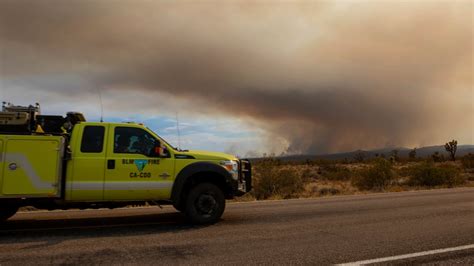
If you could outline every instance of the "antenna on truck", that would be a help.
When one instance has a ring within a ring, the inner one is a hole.
[[[180,141],[180,134],[179,121],[178,112],[176,112],[176,125],[177,129],[178,141],[178,150],[181,150]]]
[[[100,115],[100,122],[103,122],[103,107],[102,96],[101,89],[102,88],[98,87],[98,93],[100,105],[101,114]]]
[[[100,122],[103,122],[103,105],[102,96],[101,87],[99,86],[97,86],[97,92],[99,100],[100,108]],[[86,71],[89,72],[90,68],[90,63],[88,59],[86,59]]]

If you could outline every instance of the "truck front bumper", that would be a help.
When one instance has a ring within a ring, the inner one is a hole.
[[[239,161],[239,177],[238,177],[236,196],[240,196],[243,195],[248,192],[251,191],[252,187],[252,174],[250,161],[247,159],[242,159],[240,160]]]

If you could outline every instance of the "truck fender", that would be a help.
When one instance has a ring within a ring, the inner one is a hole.
[[[216,164],[207,162],[197,162],[189,165],[182,169],[177,176],[174,182],[171,195],[171,200],[175,206],[179,206],[181,198],[181,194],[183,191],[185,184],[194,176],[200,173],[213,173],[217,174],[221,176],[225,179],[225,183],[229,191],[233,191],[230,193],[233,193],[235,181],[232,178],[231,174],[222,167]],[[225,194],[229,193],[224,192]]]

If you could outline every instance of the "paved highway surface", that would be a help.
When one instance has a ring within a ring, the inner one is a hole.
[[[474,265],[474,188],[332,197],[328,198],[242,203],[229,203],[222,220],[216,225],[195,227],[186,224],[184,218],[171,207],[157,207],[102,210],[37,212],[20,212],[0,227],[0,264],[112,264],[285,264],[333,264],[357,262],[436,250],[434,254],[383,261],[374,261],[380,264],[388,263],[403,264],[411,263],[428,264],[437,263],[450,265],[457,263]],[[450,252],[446,248],[456,248]]]

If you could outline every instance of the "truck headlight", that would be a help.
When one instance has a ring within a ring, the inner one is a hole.
[[[234,160],[228,160],[224,161],[221,161],[220,164],[221,165],[231,174],[233,179],[237,180],[238,178],[238,162]]]

